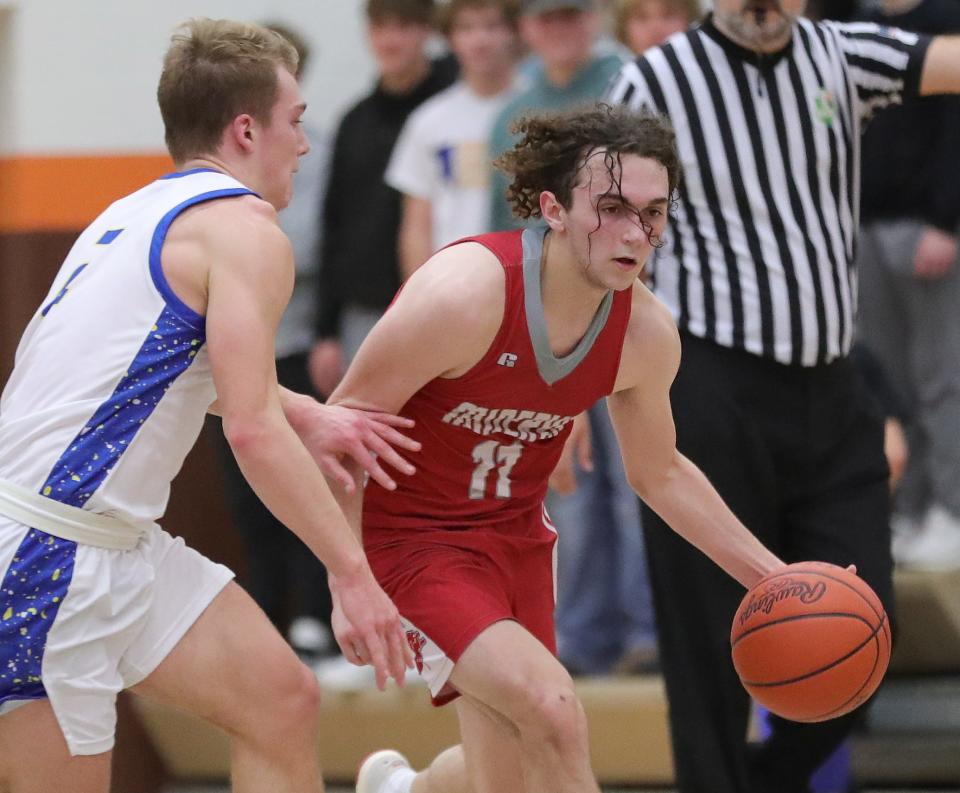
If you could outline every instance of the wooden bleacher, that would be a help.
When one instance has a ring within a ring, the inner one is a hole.
[[[891,674],[960,674],[960,571],[945,573],[927,573],[898,571],[895,578],[897,604],[894,645],[890,669]]]

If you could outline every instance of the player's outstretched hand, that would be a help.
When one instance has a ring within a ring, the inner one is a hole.
[[[400,686],[404,686],[406,669],[413,666],[413,658],[396,607],[376,582],[369,568],[365,567],[363,571],[348,577],[331,578],[330,585],[334,603],[332,625],[335,638],[345,657],[353,664],[360,665],[370,664],[374,667],[378,689],[384,690],[388,677],[392,677]]]
[[[340,483],[349,492],[353,492],[355,485],[354,480],[341,461],[344,456],[352,458],[379,484],[389,490],[396,489],[396,483],[381,465],[381,461],[405,475],[413,474],[416,468],[400,454],[397,449],[413,452],[419,451],[421,445],[399,431],[413,427],[412,420],[385,413],[314,403],[315,407],[298,420],[297,432],[323,473]]]

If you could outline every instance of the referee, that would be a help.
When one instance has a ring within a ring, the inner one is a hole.
[[[625,66],[608,91],[609,101],[666,113],[675,127],[684,174],[668,237],[654,267],[655,290],[676,315],[683,338],[683,359],[672,393],[680,450],[702,468],[737,515],[786,561],[817,559],[857,567],[892,613],[892,569],[882,416],[847,358],[853,335],[858,283],[853,263],[859,208],[860,133],[871,113],[916,94],[960,91],[960,39],[928,38],[868,24],[815,23],[801,18],[806,0],[715,0],[713,16]],[[807,793],[811,773],[839,745],[855,723],[856,714],[813,726],[775,720],[771,738],[748,757],[746,737],[750,704],[730,662],[729,627],[743,590],[647,509],[644,518],[664,674],[668,692],[677,782],[680,793]]]

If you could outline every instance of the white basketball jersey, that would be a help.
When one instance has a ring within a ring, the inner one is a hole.
[[[200,432],[207,409],[216,397],[205,347],[205,319],[180,301],[165,280],[159,257],[168,228],[180,212],[199,202],[252,193],[235,179],[215,171],[200,169],[169,175],[114,203],[80,235],[67,257],[49,293],[20,340],[14,370],[0,399],[0,478],[30,488],[50,498],[99,513],[112,514],[136,524],[155,521],[165,510],[172,481]]]

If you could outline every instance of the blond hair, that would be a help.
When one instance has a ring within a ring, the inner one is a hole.
[[[219,145],[224,129],[237,116],[245,113],[266,124],[278,93],[277,66],[296,75],[299,57],[293,46],[280,35],[259,25],[226,20],[196,18],[183,23],[174,34],[165,57],[157,94],[164,125],[167,148],[176,163],[214,152]]]

